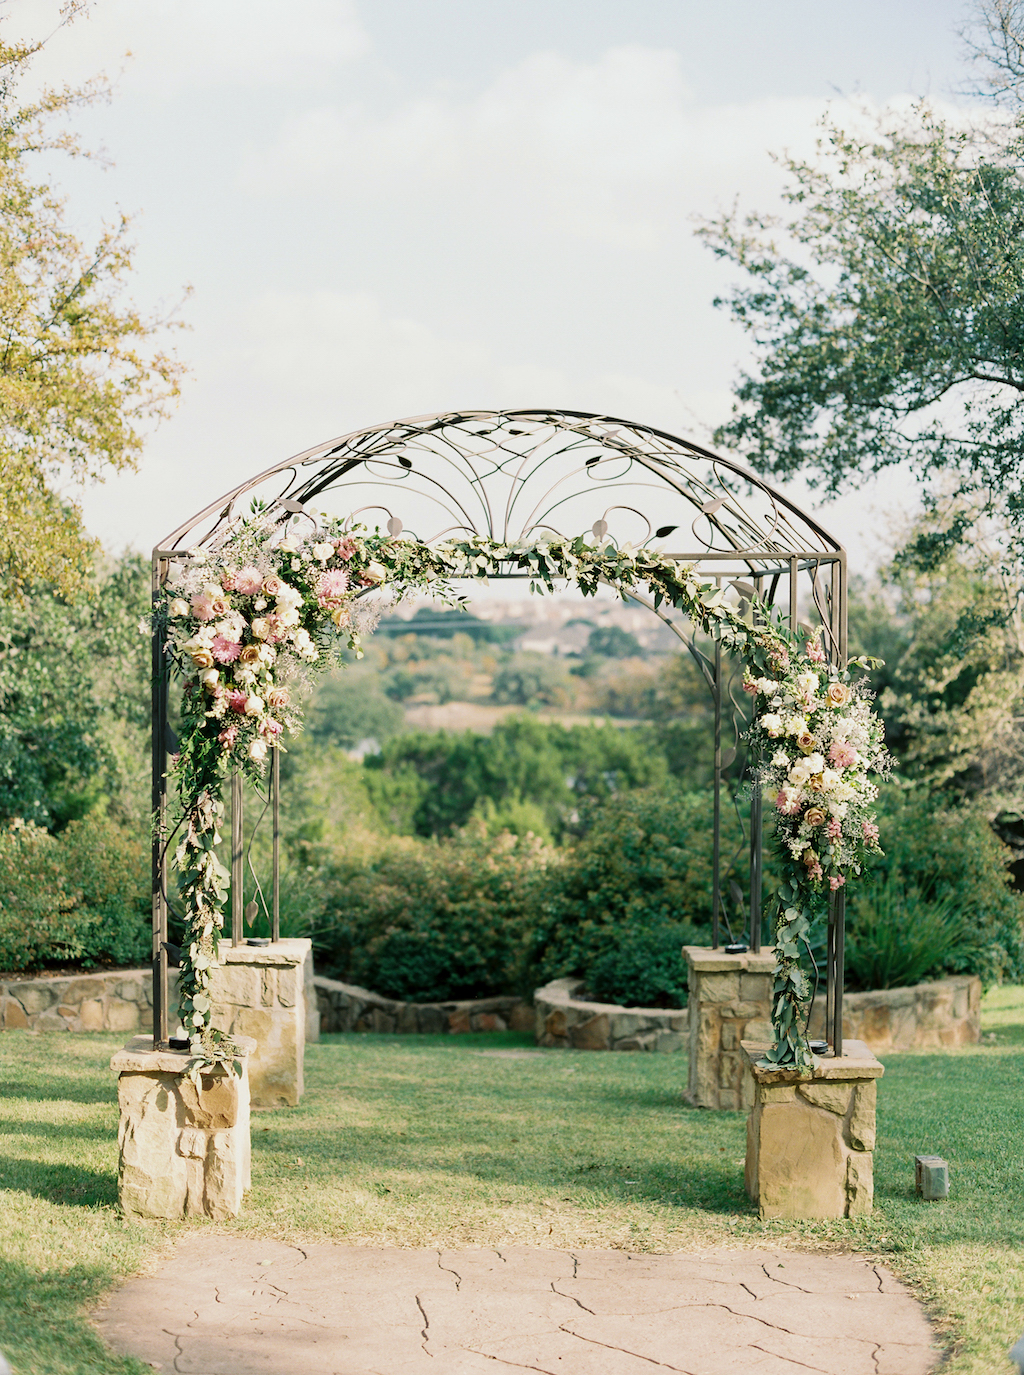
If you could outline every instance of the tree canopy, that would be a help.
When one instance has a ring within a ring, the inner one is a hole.
[[[67,495],[66,485],[100,479],[112,470],[136,467],[142,446],[144,426],[163,415],[179,388],[182,366],[153,344],[168,322],[142,315],[124,296],[124,285],[133,265],[128,220],[122,215],[102,230],[95,242],[84,244],[66,227],[65,204],[41,173],[40,154],[51,150],[83,156],[79,140],[65,128],[65,117],[107,93],[101,81],[81,88],[50,89],[29,101],[18,90],[42,44],[7,44],[0,26],[0,469],[0,596],[20,595],[33,580],[46,579],[68,595],[85,582],[93,543],[85,532],[79,505]]]
[[[800,471],[833,492],[898,463],[908,463],[923,480],[941,478],[969,503],[949,525],[949,539],[958,541],[978,509],[1001,508],[1019,539],[1024,538],[1024,491],[1018,478],[1024,428],[1024,187],[1024,123],[999,126],[987,133],[952,125],[920,105],[907,118],[888,117],[870,138],[844,132],[826,119],[817,162],[783,161],[793,180],[785,196],[795,213],[787,222],[731,213],[699,230],[715,253],[745,269],[749,279],[721,301],[753,338],[757,368],[740,376],[732,418],[716,432],[716,441],[737,446],[760,471],[784,478]]]

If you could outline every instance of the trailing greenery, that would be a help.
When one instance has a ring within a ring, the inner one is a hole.
[[[148,849],[145,836],[125,829],[98,815],[71,823],[56,837],[34,824],[17,821],[0,828],[0,971],[25,971],[72,962],[87,969],[100,965],[122,966],[149,962],[151,943],[149,918]]]

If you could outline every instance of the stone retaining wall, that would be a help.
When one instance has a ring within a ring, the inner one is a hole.
[[[152,1023],[152,976],[149,968],[53,977],[29,977],[9,976],[0,980],[0,1028],[40,1031],[123,1031],[146,1030]]]
[[[979,1042],[980,1038],[981,979],[973,975],[957,975],[945,979],[904,988],[844,994],[843,1003],[844,1040],[850,1038],[866,1043],[875,1054],[917,1047],[950,1046]],[[821,994],[815,1003],[810,1022],[811,1036],[824,1036],[824,998]]]
[[[555,980],[534,994],[537,1042],[540,1046],[594,1050],[674,1052],[683,1050],[687,1045],[688,1014],[686,1010],[625,1007],[586,1001],[573,996],[584,989],[583,981],[575,978]]]
[[[518,997],[502,996],[476,1000],[429,1003],[415,1003],[389,999],[362,988],[316,975],[314,982],[319,1010],[321,1032],[367,1032],[411,1034],[463,1033],[473,1031],[534,1031],[534,1013],[524,1000]]]

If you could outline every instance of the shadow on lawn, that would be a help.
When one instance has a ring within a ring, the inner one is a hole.
[[[0,1156],[0,1188],[28,1193],[56,1204],[88,1207],[104,1205],[116,1205],[118,1200],[116,1172],[103,1173],[74,1165],[42,1163],[34,1159]]]
[[[89,1326],[80,1309],[85,1306],[94,1306],[116,1277],[106,1269],[81,1265],[62,1270],[36,1271],[0,1258],[0,1349],[18,1372],[102,1372],[106,1375],[130,1375],[141,1368],[136,1361],[113,1355]]]
[[[34,1120],[10,1120],[0,1116],[0,1136],[25,1136],[39,1138],[62,1140],[73,1138],[84,1140],[110,1140],[112,1135],[116,1135],[117,1129],[116,1121],[110,1124],[62,1123],[45,1122]]]
[[[639,1201],[733,1215],[752,1209],[744,1189],[743,1170],[731,1160],[703,1154],[675,1164],[665,1160],[652,1160],[628,1153],[628,1145],[604,1156],[585,1149],[533,1163],[528,1149],[483,1150],[477,1140],[467,1143],[456,1159],[423,1148],[422,1143],[350,1128],[346,1132],[345,1154],[326,1153],[321,1131],[289,1130],[286,1144],[253,1138],[253,1177],[267,1186],[299,1177],[313,1185],[348,1181],[395,1195],[396,1202],[428,1191],[431,1177],[446,1175],[492,1189],[496,1196],[525,1188],[541,1193],[565,1195],[582,1191],[610,1204]],[[422,1188],[409,1184],[408,1175],[425,1177]],[[370,1184],[366,1173],[380,1171],[377,1182]],[[297,1157],[305,1162],[298,1173],[291,1162]]]
[[[117,1105],[117,1085],[112,1075],[110,1085],[95,1086],[85,1082],[77,1082],[59,1074],[48,1075],[41,1072],[37,1082],[30,1082],[7,1079],[3,1080],[3,1096],[8,1099],[20,1099],[39,1102],[56,1102],[67,1101],[85,1103],[108,1103]]]

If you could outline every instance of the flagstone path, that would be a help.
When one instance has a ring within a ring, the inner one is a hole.
[[[928,1375],[942,1356],[920,1305],[890,1273],[860,1258],[788,1252],[716,1251],[670,1255],[633,1255],[618,1251],[567,1252],[519,1247],[441,1251],[365,1248],[319,1243],[296,1245],[206,1234],[182,1241],[160,1273],[127,1282],[93,1320],[109,1347],[177,1375],[488,1375],[524,1370],[553,1375],[776,1375]]]

